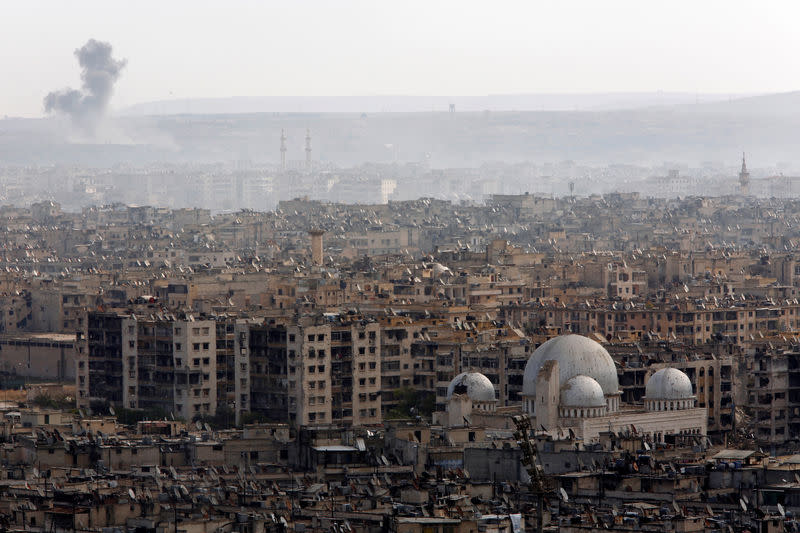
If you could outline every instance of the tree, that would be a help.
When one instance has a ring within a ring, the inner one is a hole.
[[[419,416],[430,418],[435,408],[435,393],[432,391],[419,390],[412,387],[403,387],[392,392],[394,399],[398,400],[397,406],[387,413],[387,418],[394,419],[412,418]]]

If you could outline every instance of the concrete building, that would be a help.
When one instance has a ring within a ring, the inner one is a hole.
[[[707,435],[707,409],[696,407],[696,400],[688,376],[676,369],[663,369],[653,375],[646,390],[644,406],[622,404],[616,366],[608,352],[598,342],[576,335],[567,335],[554,338],[541,345],[531,356],[526,366],[523,394],[523,410],[536,419],[536,425],[557,438],[559,434],[568,431],[587,442],[598,441],[602,432],[634,431],[658,444],[677,435]]]
[[[196,320],[190,314],[180,318],[158,312],[148,315],[135,313],[93,312],[88,315],[87,329],[78,337],[77,375],[78,407],[90,407],[92,401],[133,409],[155,409],[184,419],[214,415],[217,406],[216,323],[210,320]]]

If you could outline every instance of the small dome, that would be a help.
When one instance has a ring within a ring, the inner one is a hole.
[[[590,338],[574,334],[568,334],[551,339],[539,346],[530,357],[525,368],[523,383],[523,396],[535,396],[536,390],[536,383],[538,372],[546,361],[553,360],[557,361],[559,365],[559,380],[562,384],[574,377],[580,375],[588,376],[594,379],[602,388],[604,395],[614,395],[619,393],[619,385],[616,366],[612,358],[603,346]]]
[[[494,384],[483,374],[475,372],[465,373],[458,374],[451,382],[448,387],[446,399],[449,400],[454,393],[466,393],[469,398],[474,402],[492,402],[496,401]]]
[[[679,400],[690,399],[694,396],[690,379],[684,372],[674,368],[664,368],[654,373],[649,379],[646,385],[645,396],[646,400]]]
[[[602,388],[596,380],[586,375],[579,375],[570,379],[561,387],[559,407],[583,408],[606,407],[606,402]]]

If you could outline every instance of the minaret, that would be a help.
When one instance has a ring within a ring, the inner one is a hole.
[[[747,169],[746,164],[745,158],[745,154],[743,153],[741,170],[739,174],[740,195],[746,196],[749,194],[750,174]]]
[[[285,130],[282,129],[281,136],[280,140],[281,140],[280,150],[281,154],[281,170],[284,171],[286,170],[286,153],[287,149],[286,146],[286,142],[287,138],[285,134]]]
[[[312,150],[311,143],[310,129],[307,129],[305,140],[306,164],[307,169],[310,170],[311,166],[311,154]]]
[[[318,229],[312,229],[307,232],[311,238],[311,248],[312,266],[323,266],[323,240],[324,230]]]

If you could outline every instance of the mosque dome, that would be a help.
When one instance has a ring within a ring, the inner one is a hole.
[[[569,380],[561,386],[559,408],[601,408],[606,406],[606,402],[602,388],[596,380],[586,375],[577,375]]]
[[[692,398],[694,396],[690,379],[684,372],[674,368],[663,368],[652,375],[647,382],[645,392],[645,398],[648,400],[683,400]]]
[[[570,334],[553,338],[542,344],[530,357],[525,368],[523,383],[523,396],[535,396],[537,375],[546,361],[554,360],[558,362],[559,370],[559,382],[564,385],[571,379],[580,375],[589,377],[598,383],[602,390],[604,396],[615,395],[619,393],[619,385],[616,366],[613,360],[605,348],[597,342],[581,335]]]
[[[494,384],[483,374],[475,372],[466,372],[458,375],[450,382],[447,391],[447,401],[451,398],[454,393],[462,393],[466,392],[467,396],[474,402],[492,402],[496,401]]]

